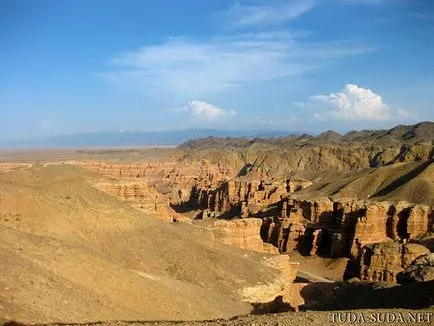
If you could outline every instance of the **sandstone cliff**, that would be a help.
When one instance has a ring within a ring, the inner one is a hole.
[[[167,195],[172,204],[181,204],[190,200],[192,190],[196,184],[214,185],[234,175],[235,173],[223,165],[217,164],[211,164],[205,160],[201,160],[197,162],[181,162],[172,160],[167,162],[151,163],[120,164],[116,163],[100,162],[75,162],[79,165],[115,180],[136,180],[142,182],[155,189],[162,194]]]
[[[397,276],[410,266],[415,259],[429,253],[428,249],[420,245],[414,244],[401,244],[394,242],[385,242],[368,245],[362,248],[358,259],[360,266],[360,277],[362,280],[375,281],[384,281],[394,283],[397,281]]]
[[[260,252],[264,252],[264,244],[260,237],[260,231],[262,220],[260,219],[249,218],[249,219],[232,220],[228,221],[224,220],[213,220],[208,226],[212,231],[214,239],[227,244],[240,248]]]
[[[170,222],[187,220],[183,216],[175,211],[170,207],[170,203],[167,197],[161,194],[143,182],[133,180],[127,181],[117,181],[114,180],[110,181],[97,181],[93,182],[93,185],[100,190],[110,195],[128,203],[141,211],[146,215],[156,217]]]
[[[424,205],[414,205],[404,202],[392,203],[388,202],[350,201],[334,202],[328,199],[312,201],[284,199],[282,203],[281,218],[266,219],[261,232],[265,241],[273,244],[278,247],[281,252],[286,252],[297,248],[307,253],[329,255],[336,257],[349,256],[357,257],[360,249],[367,244],[393,240],[405,241],[416,240],[421,236],[433,230],[433,220],[434,212],[432,208]]]

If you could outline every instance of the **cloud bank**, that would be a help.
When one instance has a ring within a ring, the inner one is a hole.
[[[332,93],[325,95],[316,95],[309,98],[308,106],[312,107],[317,111],[314,115],[315,119],[320,120],[332,119],[337,120],[348,120],[353,121],[357,120],[374,121],[382,121],[393,120],[400,117],[408,117],[408,113],[403,110],[396,111],[391,109],[383,100],[381,96],[375,93],[370,89],[360,87],[354,84],[347,84],[341,92]]]
[[[184,38],[172,38],[161,44],[151,45],[117,54],[110,61],[110,70],[98,75],[106,81],[127,89],[136,88],[147,94],[157,92],[159,97],[162,93],[168,93],[184,99],[201,97],[219,93],[239,87],[268,82],[291,76],[299,75],[317,69],[321,69],[339,59],[373,51],[372,47],[356,42],[307,42],[299,40],[298,36],[288,32],[277,31],[271,32],[245,34],[223,37],[216,37],[201,41]]]
[[[193,120],[200,122],[210,122],[230,118],[236,116],[237,112],[233,110],[225,110],[211,104],[205,101],[197,100],[193,100],[188,102],[185,106],[171,110],[174,112],[183,113],[188,113]]]

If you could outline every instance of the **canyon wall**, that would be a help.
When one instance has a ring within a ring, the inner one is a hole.
[[[297,248],[309,254],[317,254],[338,257],[350,255],[356,257],[362,247],[368,244],[392,240],[401,241],[414,240],[428,232],[433,232],[433,221],[434,213],[433,209],[425,205],[411,204],[404,202],[393,203],[385,202],[355,201],[345,201],[335,202],[328,199],[313,201],[302,201],[287,198],[282,201],[280,216],[265,220],[261,233],[264,240],[277,246],[281,252],[287,252]]]
[[[264,252],[264,244],[259,235],[262,223],[261,219],[250,218],[248,219],[240,219],[227,221],[225,220],[217,220],[212,223],[211,228],[215,239],[224,243],[244,249],[260,252]]]
[[[201,207],[216,212],[217,216],[227,213],[232,216],[240,216],[244,218],[255,215],[263,209],[269,206],[280,202],[284,195],[306,188],[312,184],[312,182],[305,180],[280,179],[276,178],[270,179],[257,179],[250,176],[235,178],[221,182],[215,188],[208,185],[196,184],[192,192],[189,202],[190,207]]]
[[[196,162],[181,162],[173,161],[157,163],[145,163],[123,164],[103,162],[75,162],[75,164],[80,165],[95,172],[99,173],[114,180],[140,180],[156,190],[162,194],[167,195],[172,204],[180,204],[189,202],[192,191],[197,183],[209,187],[218,187],[222,180],[226,180],[234,176],[235,172],[220,164],[211,164],[205,160]]]
[[[359,274],[361,280],[374,281],[383,281],[391,283],[397,282],[398,275],[402,274],[417,258],[429,254],[429,250],[423,246],[411,243],[405,244],[401,244],[391,241],[387,242],[379,243],[367,245],[362,248],[358,259],[359,265]]]
[[[170,203],[167,197],[161,194],[143,182],[134,180],[125,180],[119,181],[114,180],[110,181],[97,181],[92,183],[93,186],[102,191],[125,202],[148,215],[171,222],[180,221],[186,221],[185,217],[175,211],[170,207]]]

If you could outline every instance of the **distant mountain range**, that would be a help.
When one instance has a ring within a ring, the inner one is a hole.
[[[383,143],[393,143],[400,142],[413,143],[423,141],[434,141],[434,122],[425,121],[414,125],[400,125],[388,130],[370,130],[352,131],[343,135],[331,130],[322,133],[316,136],[297,131],[243,130],[192,129],[165,131],[137,131],[117,130],[70,134],[37,138],[27,140],[5,141],[0,140],[0,148],[74,148],[97,147],[144,146],[155,145],[181,145],[191,147],[196,147],[206,145],[212,145],[223,146],[227,145],[238,146],[244,146],[248,143],[270,143],[275,145],[290,142],[315,142],[338,143],[368,142]]]
[[[425,121],[414,125],[399,125],[387,130],[371,130],[351,131],[343,135],[331,130],[326,131],[316,136],[308,134],[295,133],[279,137],[257,137],[253,139],[241,138],[233,138],[211,137],[192,139],[182,144],[181,147],[199,148],[200,147],[224,147],[228,146],[237,147],[248,147],[257,144],[276,146],[298,145],[311,144],[332,144],[349,145],[357,143],[384,145],[384,146],[398,144],[413,144],[421,142],[434,142],[434,122]]]
[[[184,130],[162,131],[135,131],[117,130],[70,134],[37,138],[25,140],[7,141],[0,141],[0,148],[62,148],[95,147],[139,146],[156,145],[178,145],[189,140],[212,136],[222,138],[232,137],[236,138],[243,137],[251,139],[257,137],[265,138],[276,137],[281,137],[302,134],[297,132],[260,130],[226,130],[204,129],[186,129]]]

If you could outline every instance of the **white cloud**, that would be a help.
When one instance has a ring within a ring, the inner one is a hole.
[[[237,112],[233,110],[224,110],[207,102],[198,100],[193,100],[188,102],[185,106],[171,110],[173,112],[184,112],[189,113],[192,120],[201,121],[213,121],[220,120],[236,116]]]
[[[350,56],[373,51],[374,48],[355,42],[306,42],[298,39],[297,35],[285,32],[270,32],[238,35],[230,37],[218,37],[202,41],[195,41],[183,38],[171,38],[165,43],[147,46],[115,55],[110,61],[110,70],[98,75],[106,81],[128,90],[137,89],[141,92],[149,94],[157,92],[157,96],[161,97],[162,92],[177,96],[179,100],[201,97],[211,94],[216,94],[238,87],[267,82],[300,74],[329,65],[336,60]]]
[[[307,106],[313,108],[318,111],[314,115],[315,119],[324,120],[324,119],[347,120],[361,120],[378,121],[393,120],[397,118],[405,118],[409,114],[403,110],[394,111],[384,102],[381,96],[366,88],[363,88],[353,84],[347,84],[343,90],[339,92],[326,95],[316,95],[310,97]],[[319,109],[325,110],[319,113]]]
[[[281,24],[294,19],[311,10],[315,7],[317,1],[311,0],[300,0],[296,1],[291,1],[269,1],[264,5],[241,5],[238,3],[231,7],[227,13],[231,23],[236,26],[271,25]]]

